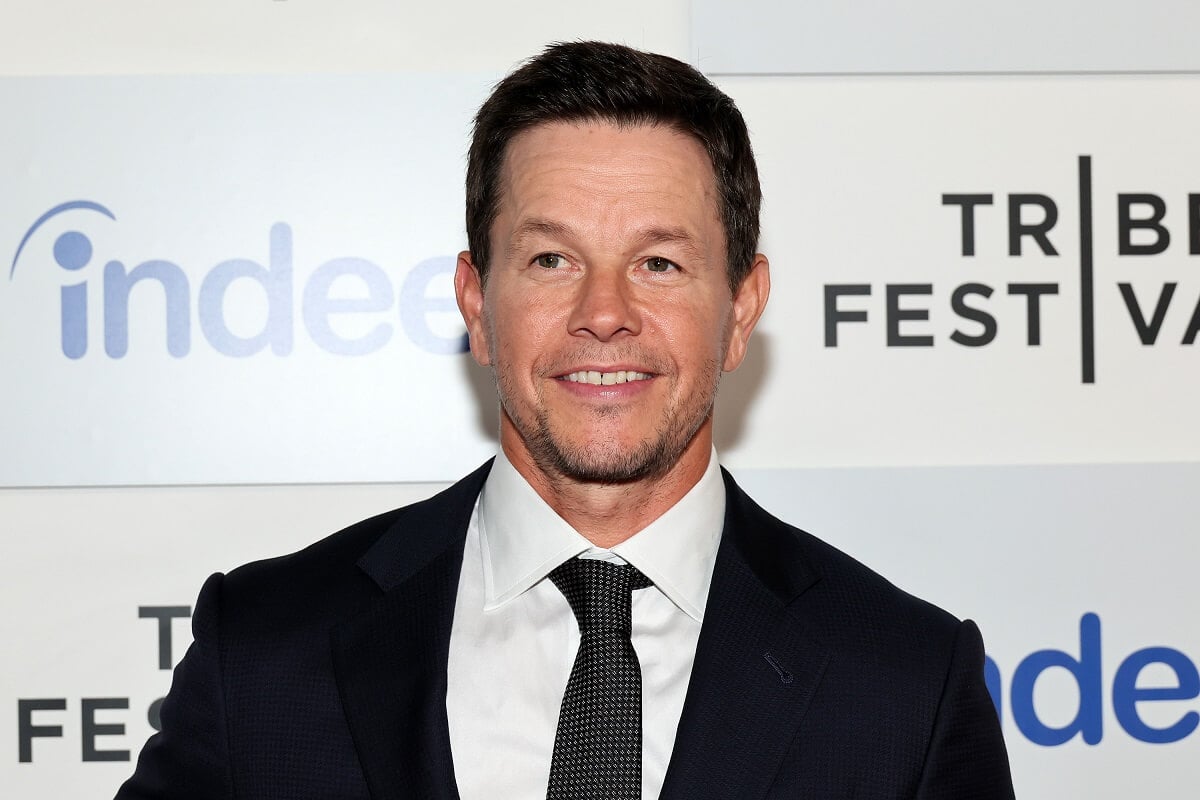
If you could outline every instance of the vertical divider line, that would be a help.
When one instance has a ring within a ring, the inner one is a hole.
[[[1093,249],[1091,155],[1080,155],[1078,159],[1080,258],[1080,298],[1082,383],[1095,384],[1094,303]]]

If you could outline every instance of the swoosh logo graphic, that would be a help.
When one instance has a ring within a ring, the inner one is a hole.
[[[62,203],[50,209],[35,221],[22,238],[16,250],[10,269],[10,281],[15,273],[15,268],[22,252],[28,241],[43,224],[55,216],[64,212],[79,209],[95,211],[115,221],[115,216],[111,211],[101,204],[86,200],[76,200]]]

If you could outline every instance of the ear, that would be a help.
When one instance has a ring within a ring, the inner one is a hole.
[[[755,255],[751,268],[740,284],[733,298],[733,318],[729,334],[729,339],[723,366],[724,371],[732,371],[738,367],[744,358],[750,337],[766,305],[770,289],[769,264],[767,258],[761,253]]]
[[[483,318],[484,298],[481,278],[469,251],[463,251],[458,254],[454,283],[457,303],[467,328],[470,350],[475,360],[482,366],[490,366],[490,360],[486,329]]]

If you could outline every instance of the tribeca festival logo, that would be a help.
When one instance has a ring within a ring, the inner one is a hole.
[[[127,722],[141,715],[131,713],[131,699],[140,703],[142,698],[129,696],[69,697],[65,696],[17,698],[17,715],[18,763],[31,763],[35,761],[34,744],[36,740],[63,740],[78,737],[78,744],[71,749],[80,754],[82,762],[128,762],[131,758],[130,748],[110,745],[128,744]],[[170,672],[176,664],[175,656],[181,648],[174,646],[174,622],[190,620],[192,612],[191,606],[138,606],[137,618],[155,621],[157,632],[157,669]],[[161,731],[161,707],[165,698],[160,696],[145,705],[144,718],[152,731]],[[40,748],[43,758],[50,749],[50,742],[44,742]],[[50,759],[61,758],[62,749],[49,753]],[[70,708],[78,703],[78,715]]]
[[[1008,257],[1020,257],[1031,251],[1051,259],[1060,256],[1058,246],[1072,236],[1078,236],[1080,291],[1078,305],[1081,383],[1096,383],[1095,306],[1096,290],[1109,291],[1111,287],[1096,281],[1092,165],[1091,155],[1078,156],[1078,196],[1079,218],[1073,232],[1060,222],[1058,205],[1052,196],[1038,193],[944,193],[940,203],[956,214],[961,256],[966,261],[977,257],[977,229],[1000,224],[1006,228]],[[1167,254],[1169,258],[1200,255],[1200,192],[1169,200],[1174,214],[1168,224],[1168,198],[1149,192],[1120,192],[1116,194],[1117,250],[1118,258],[1147,258]],[[1126,330],[1145,346],[1169,345],[1162,332],[1169,315],[1177,321],[1190,314],[1178,346],[1194,346],[1200,333],[1200,297],[1176,297],[1179,281],[1161,281],[1156,294],[1143,288],[1142,297],[1128,280],[1115,283],[1131,324]],[[887,347],[935,347],[935,336],[919,331],[919,324],[930,320],[930,305],[919,298],[934,295],[933,283],[886,283],[884,319]],[[952,289],[949,305],[959,324],[948,338],[956,345],[977,349],[991,344],[997,337],[1001,310],[992,298],[999,290],[984,282],[968,281]],[[855,297],[870,297],[877,287],[865,283],[824,285],[824,347],[839,347],[839,331],[849,323],[878,323]],[[1041,346],[1043,310],[1061,293],[1058,281],[1008,283],[1003,290],[1007,295],[1024,298],[1024,337],[1027,348]],[[1179,206],[1185,206],[1184,222],[1180,222]]]
[[[158,285],[165,322],[165,351],[175,358],[187,357],[194,346],[193,315],[206,344],[222,355],[243,359],[268,350],[276,356],[290,356],[299,330],[323,351],[339,356],[361,356],[379,351],[395,338],[396,322],[409,340],[430,353],[446,355],[466,352],[466,334],[446,336],[430,325],[430,315],[458,312],[452,297],[428,294],[429,287],[436,277],[453,273],[455,258],[444,255],[423,260],[408,271],[397,290],[387,271],[371,261],[356,257],[337,257],[318,265],[301,283],[293,265],[293,230],[285,221],[269,227],[267,264],[235,256],[207,269],[193,297],[192,279],[178,262],[162,258],[149,259],[130,268],[121,259],[108,259],[102,268],[90,266],[97,260],[87,224],[118,222],[113,210],[89,199],[60,203],[41,214],[22,236],[10,264],[9,281],[19,280],[18,271],[55,267],[76,280],[61,286],[59,307],[61,351],[68,359],[81,359],[89,354],[89,314],[100,312],[104,354],[113,359],[125,358],[129,350],[131,292],[137,284]],[[232,285],[243,281],[257,285],[265,311],[257,332],[233,331],[226,314],[226,297]],[[48,255],[29,246],[44,225],[63,214],[77,225],[57,235]],[[351,336],[333,320],[359,317],[360,329]],[[139,297],[139,302],[153,303],[153,298]]]

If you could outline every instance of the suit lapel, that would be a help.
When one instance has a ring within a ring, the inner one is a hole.
[[[447,656],[466,531],[474,503],[490,468],[490,463],[434,498],[406,509],[357,564],[383,591],[363,611],[339,625],[331,632],[334,670],[350,730],[373,800],[395,800],[408,797],[457,799],[445,705]]]
[[[687,695],[661,798],[763,797],[792,741],[829,660],[825,647],[805,632],[797,599],[819,580],[790,529],[755,505],[726,474],[727,506],[724,530]],[[334,628],[332,638],[333,665],[346,716],[373,800],[423,797],[457,800],[445,705],[448,646],[466,531],[471,512],[491,462],[443,493],[405,511],[358,563],[382,592],[363,611]]]
[[[725,472],[727,495],[726,519],[687,695],[661,797],[684,799],[728,797],[755,798],[765,795],[796,733],[828,662],[828,651],[805,630],[795,601],[819,579],[790,530],[751,501]]]

